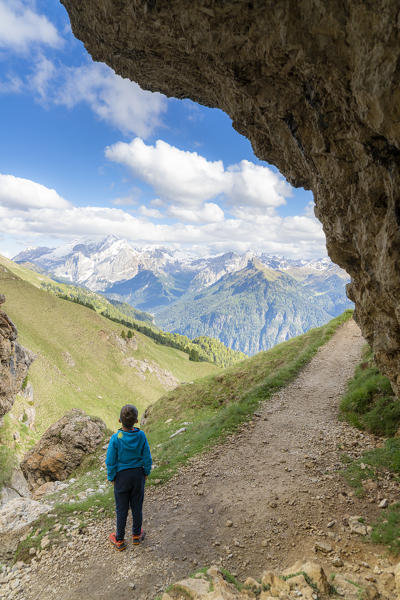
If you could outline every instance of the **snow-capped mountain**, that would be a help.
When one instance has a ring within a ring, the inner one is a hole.
[[[315,260],[294,260],[269,255],[263,252],[257,254],[250,252],[239,254],[235,252],[229,252],[202,258],[196,258],[182,252],[161,247],[136,249],[125,240],[111,235],[99,241],[87,240],[77,240],[56,248],[39,247],[26,249],[13,258],[17,263],[30,262],[47,272],[54,278],[82,285],[94,291],[105,291],[115,284],[132,280],[141,271],[149,271],[157,275],[164,275],[185,280],[187,287],[192,291],[202,289],[211,285],[227,274],[243,269],[254,255],[266,266],[273,270],[284,271],[298,279],[305,279],[309,274],[322,273],[336,274],[346,280],[348,275],[327,258]]]
[[[139,250],[135,249],[125,240],[111,235],[99,241],[88,240],[86,241],[78,240],[56,248],[29,248],[18,254],[14,259],[17,263],[30,262],[44,270],[56,279],[64,280],[87,287],[93,291],[103,291],[115,283],[132,279],[141,270],[146,269],[158,272],[168,265],[173,264],[176,260],[168,250],[159,248]],[[180,262],[184,265],[185,260],[181,253]]]
[[[157,324],[168,330],[192,336],[205,335],[217,337],[234,348],[251,353],[307,330],[310,326],[320,325],[352,305],[346,296],[345,287],[349,279],[347,274],[327,258],[295,260],[269,255],[263,251],[242,253],[230,252],[199,258],[165,247],[134,248],[127,241],[114,236],[109,236],[99,241],[76,241],[57,248],[28,248],[13,258],[18,263],[31,263],[57,280],[66,281],[100,292],[112,299],[129,303],[135,308],[154,314]],[[232,326],[235,314],[238,321]]]

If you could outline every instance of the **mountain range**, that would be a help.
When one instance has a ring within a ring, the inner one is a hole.
[[[294,260],[269,255],[263,252],[242,254],[231,252],[200,258],[168,248],[133,248],[127,241],[114,236],[109,236],[99,241],[78,241],[56,248],[29,248],[18,254],[13,260],[42,271],[59,281],[69,282],[102,293],[111,299],[128,303],[136,308],[153,314],[156,324],[166,330],[194,337],[205,335],[219,339],[232,348],[251,355],[325,323],[353,305],[346,297],[345,287],[349,280],[348,275],[327,258],[307,260],[303,259]]]

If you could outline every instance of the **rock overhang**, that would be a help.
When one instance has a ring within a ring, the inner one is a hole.
[[[208,106],[221,108],[232,118],[233,126],[250,140],[257,156],[277,166],[291,184],[313,190],[317,215],[324,227],[329,256],[352,276],[348,294],[356,303],[356,318],[366,338],[372,345],[381,369],[389,376],[396,391],[400,391],[400,39],[400,8],[396,0],[379,0],[373,3],[357,0],[325,2],[321,0],[251,1],[196,0],[190,3],[180,0],[92,0],[82,3],[75,0],[61,0],[69,13],[74,34],[83,42],[94,59],[105,62],[119,74],[140,84],[143,88],[179,98],[188,98]]]

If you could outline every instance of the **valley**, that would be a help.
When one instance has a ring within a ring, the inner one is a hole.
[[[111,300],[128,303],[137,310],[151,313],[156,325],[164,330],[194,338],[205,336],[216,338],[232,349],[252,355],[327,322],[353,306],[346,296],[345,287],[349,280],[346,273],[327,259],[315,260],[292,260],[270,256],[262,252],[239,254],[233,252],[201,258],[164,248],[151,248],[135,249],[125,240],[111,235],[98,242],[90,241],[70,244],[56,249],[44,248],[29,249],[15,256],[16,263],[26,264],[45,272],[57,280],[72,283],[103,294]]]

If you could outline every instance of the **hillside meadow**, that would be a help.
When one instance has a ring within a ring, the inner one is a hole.
[[[102,418],[109,428],[116,428],[120,406],[128,402],[135,403],[141,412],[178,382],[189,381],[219,371],[218,367],[209,363],[190,361],[188,354],[176,349],[159,344],[138,332],[134,332],[133,338],[124,340],[121,336],[121,325],[108,320],[89,308],[57,297],[39,288],[10,271],[3,260],[0,265],[0,292],[6,296],[5,311],[17,326],[20,343],[35,353],[36,357],[29,371],[28,380],[32,385],[34,394],[33,403],[36,412],[34,433],[37,437],[52,423],[73,407],[77,407]],[[25,270],[23,275],[37,280],[38,275]],[[16,403],[16,409],[27,402],[20,396]],[[146,370],[146,360],[152,371]]]

